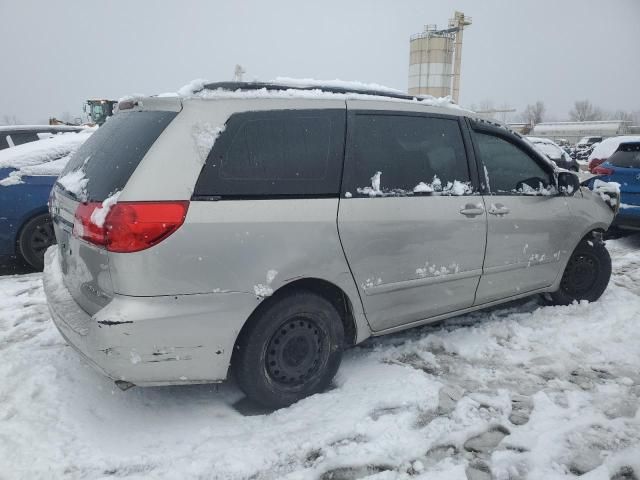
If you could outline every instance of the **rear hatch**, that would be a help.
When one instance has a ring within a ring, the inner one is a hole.
[[[622,208],[629,206],[640,207],[640,143],[624,143],[619,146],[617,151],[609,158],[607,162],[600,167],[605,168],[609,168],[613,171],[610,174],[611,180],[620,183],[621,199]]]
[[[105,306],[113,298],[113,289],[109,269],[109,262],[106,249],[81,239],[86,232],[86,224],[82,221],[83,215],[91,205],[108,208],[115,195],[124,189],[129,179],[153,144],[177,114],[177,111],[146,110],[120,112],[112,117],[78,149],[69,162],[57,181],[50,198],[50,210],[53,219],[64,283],[75,300],[88,314],[92,315]]]

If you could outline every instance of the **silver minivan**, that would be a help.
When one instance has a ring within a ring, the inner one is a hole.
[[[231,372],[248,397],[271,407],[285,406],[327,387],[338,369],[343,349],[366,339],[539,293],[556,304],[597,300],[608,285],[612,265],[602,238],[619,204],[614,191],[595,193],[581,186],[574,173],[559,170],[517,134],[454,106],[438,106],[435,101],[382,92],[250,83],[210,84],[189,96],[135,98],[120,102],[119,109],[74,155],[53,190],[49,204],[58,244],[47,252],[44,285],[53,319],[64,338],[90,363],[122,387],[223,382]]]

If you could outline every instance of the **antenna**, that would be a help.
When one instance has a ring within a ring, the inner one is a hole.
[[[233,80],[235,82],[242,82],[243,78],[243,74],[247,72],[245,70],[240,64],[236,64],[234,71],[234,75]]]

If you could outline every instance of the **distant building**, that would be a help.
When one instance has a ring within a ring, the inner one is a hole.
[[[548,122],[540,123],[534,126],[530,133],[533,136],[551,139],[555,141],[562,139],[566,139],[569,143],[574,144],[578,142],[582,137],[589,136],[601,136],[606,138],[630,133],[631,122],[620,120],[608,120],[606,121],[564,122]]]

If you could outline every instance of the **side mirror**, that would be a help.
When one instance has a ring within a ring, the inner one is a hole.
[[[558,190],[561,195],[570,196],[574,195],[578,191],[580,190],[580,181],[578,177],[575,173],[571,172],[558,172]]]

